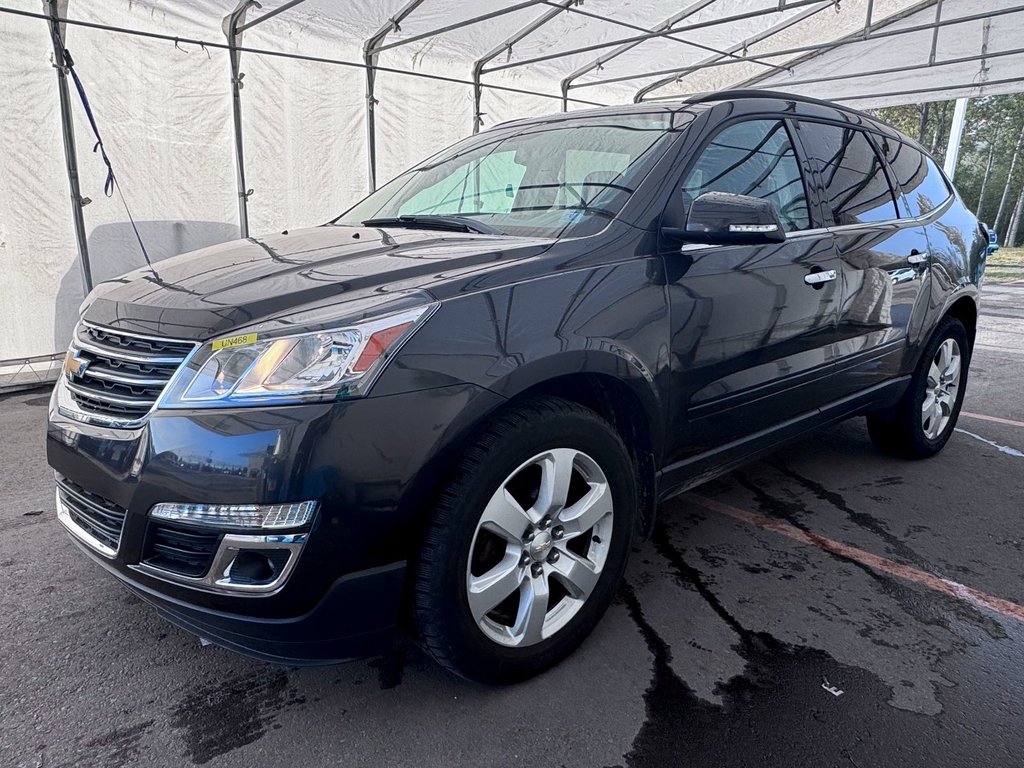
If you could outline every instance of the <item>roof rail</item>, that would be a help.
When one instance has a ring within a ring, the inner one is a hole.
[[[727,89],[698,95],[681,100],[686,104],[714,102],[731,99],[757,98],[782,99],[828,107],[839,110],[866,118],[876,125],[882,126],[891,130],[895,130],[877,118],[863,111],[822,99],[780,91],[761,89]]]
[[[831,107],[836,107],[848,111],[857,111],[822,99],[785,92],[763,89],[726,89],[722,90],[706,93],[683,99],[685,103],[698,103],[740,98],[774,98],[791,100]]]

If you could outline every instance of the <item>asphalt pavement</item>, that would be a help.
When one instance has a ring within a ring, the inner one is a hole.
[[[940,456],[925,462],[899,461],[876,452],[860,419],[842,424],[663,505],[655,535],[637,547],[618,599],[586,645],[558,668],[530,682],[505,689],[483,687],[452,678],[405,641],[383,651],[382,657],[331,667],[292,669],[251,661],[201,642],[162,620],[81,554],[59,528],[43,445],[47,392],[39,390],[0,398],[0,634],[0,766],[110,768],[121,766],[411,766],[525,766],[579,768],[610,766],[901,766],[1017,766],[1024,757],[1024,574],[1024,287],[987,286],[968,393],[957,433]]]

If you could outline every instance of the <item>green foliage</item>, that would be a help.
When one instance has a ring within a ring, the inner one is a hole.
[[[1024,149],[1020,154],[1011,179],[1010,169],[1024,133],[1024,93],[973,99],[968,104],[967,117],[955,174],[955,185],[968,206],[977,213],[980,219],[994,225],[999,233],[1001,241],[1008,242],[1014,209],[1024,189]],[[874,115],[922,143],[939,163],[943,162],[950,129],[955,101],[948,101],[874,109]],[[1024,240],[1024,220],[1018,225],[1017,244]],[[1007,193],[1001,216],[996,220],[1005,189]]]

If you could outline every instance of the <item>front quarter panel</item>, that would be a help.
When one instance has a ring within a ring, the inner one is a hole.
[[[510,399],[547,380],[578,373],[606,374],[626,383],[637,395],[648,414],[656,452],[661,444],[659,412],[666,389],[668,318],[660,258],[641,258],[566,271],[552,271],[546,276],[446,300],[420,331],[405,345],[374,388],[373,396],[464,382],[482,387]]]

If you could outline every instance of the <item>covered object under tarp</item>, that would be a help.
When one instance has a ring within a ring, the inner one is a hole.
[[[51,359],[65,347],[86,283],[104,281],[143,264],[139,236],[154,260],[243,235],[319,224],[339,214],[371,188],[473,130],[517,117],[633,101],[671,99],[738,86],[792,91],[865,107],[1016,92],[1024,76],[1024,0],[737,0],[264,0],[261,6],[249,0],[9,0],[0,9],[0,136],[0,387],[54,375]],[[63,43],[71,54],[124,196],[103,193],[107,171],[94,147],[96,140],[73,82],[52,64]],[[62,106],[58,83],[70,85]],[[80,189],[73,188],[75,158]],[[125,212],[129,206],[139,237]]]

